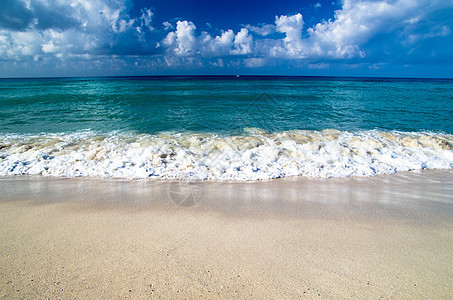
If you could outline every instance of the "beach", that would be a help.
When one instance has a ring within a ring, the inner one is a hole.
[[[0,178],[0,239],[0,294],[2,298],[75,298],[80,299],[105,298],[206,298],[210,299],[247,298],[259,299],[330,298],[447,298],[453,297],[453,258],[450,251],[453,240],[453,170],[424,170],[371,177],[319,178],[290,177],[281,179],[245,182],[211,181],[131,180],[96,178],[63,178],[32,176],[5,176]]]
[[[453,297],[453,162],[452,79],[275,76],[184,76],[0,79],[0,298],[107,299],[127,298],[198,299],[393,298],[427,298],[444,299]]]
[[[0,299],[414,299],[453,299],[453,1],[342,0],[336,1],[232,1],[58,0],[0,0],[0,247]]]

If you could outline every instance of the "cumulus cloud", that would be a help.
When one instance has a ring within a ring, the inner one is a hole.
[[[438,3],[420,1],[400,0],[359,0],[344,0],[342,8],[336,11],[333,19],[318,23],[312,27],[304,29],[304,20],[302,14],[276,16],[274,24],[245,25],[236,35],[232,30],[223,31],[220,35],[213,37],[208,33],[204,32],[197,36],[195,24],[191,23],[177,23],[183,25],[190,25],[190,32],[184,32],[182,28],[177,27],[176,31],[169,33],[166,38],[169,53],[181,56],[197,56],[209,57],[226,56],[242,54],[247,56],[244,60],[245,66],[263,66],[268,61],[277,59],[306,61],[307,65],[320,61],[324,61],[323,66],[330,61],[335,62],[341,61],[355,63],[369,59],[373,65],[380,59],[384,62],[394,60],[397,54],[390,50],[397,49],[400,55],[409,56],[422,44],[429,39],[440,38],[447,38],[450,34],[450,24],[443,24],[431,27],[420,25],[429,21],[429,16],[448,6]],[[175,36],[179,36],[179,43]],[[431,7],[427,12],[426,7]],[[249,63],[258,61],[261,63]]]
[[[443,0],[343,0],[340,9],[336,10],[332,19],[322,20],[310,27],[305,27],[304,16],[299,13],[276,16],[273,22],[243,25],[236,31],[226,28],[220,29],[209,26],[202,32],[192,20],[167,21],[154,25],[154,10],[144,7],[135,18],[128,15],[132,4],[129,0],[3,0],[0,9],[0,67],[7,70],[20,63],[26,68],[36,65],[50,64],[70,68],[78,62],[86,62],[87,66],[101,68],[115,65],[115,68],[157,68],[182,66],[186,68],[259,68],[292,63],[296,66],[304,66],[309,69],[326,69],[331,64],[369,64],[371,69],[388,64],[409,64],[439,62],[448,62],[452,65],[453,39],[453,3]],[[322,7],[318,1],[313,7]]]
[[[404,45],[416,36],[421,38],[417,42],[430,43],[429,39],[438,36],[446,37],[449,33],[449,25],[438,26],[440,35],[432,34],[436,27],[433,23],[442,22],[442,20],[431,18],[437,13],[444,9],[453,8],[447,1],[432,1],[394,0],[370,1],[344,0],[342,9],[335,12],[334,20],[324,21],[307,30],[309,37],[303,41],[304,55],[312,57],[339,59],[348,59],[380,56],[380,59],[392,59],[386,55],[393,56],[407,55],[411,51],[410,47],[405,49]],[[447,18],[443,18],[451,26],[451,22]],[[431,23],[431,26],[423,26],[424,23]],[[453,12],[449,13],[453,18]]]
[[[129,17],[127,13],[127,2],[119,0],[105,0],[101,1],[79,0],[68,1],[60,0],[32,0],[26,1],[14,0],[4,0],[0,12],[0,40],[3,44],[0,48],[0,59],[15,60],[22,60],[31,59],[35,60],[46,59],[50,57],[65,57],[107,55],[118,55],[144,53],[148,53],[151,47],[147,45],[144,34],[153,31],[151,24],[153,15],[150,9],[143,9],[141,17],[134,19]]]
[[[271,34],[275,32],[276,30],[276,28],[274,24],[260,24],[259,26],[255,26],[247,24],[245,28],[252,32],[257,34],[261,36],[266,36]]]
[[[252,52],[253,42],[253,38],[250,34],[249,36],[249,32],[246,28],[242,28],[237,34],[234,39],[233,43],[235,48],[232,53],[239,54],[249,54]]]
[[[183,56],[187,56],[195,54],[196,48],[196,43],[195,32],[196,26],[192,22],[188,21],[178,21],[176,27],[176,31],[168,33],[167,37],[163,41],[166,46],[170,48],[176,55]]]
[[[300,56],[302,52],[302,30],[304,23],[302,15],[300,13],[290,16],[283,15],[275,18],[276,31],[287,34],[283,40],[285,47],[283,51],[277,47],[273,49],[274,55],[282,55],[280,54],[296,57]]]
[[[274,24],[262,25],[258,27],[247,26],[251,31],[260,34],[260,29],[272,25],[276,31],[285,34],[283,38],[266,39],[256,50],[264,50],[268,53],[255,53],[262,57],[303,60],[309,63],[321,60],[328,62],[349,61],[353,63],[360,61],[374,63],[378,60],[385,62],[395,61],[399,59],[413,62],[426,60],[427,54],[432,60],[445,59],[448,51],[453,51],[453,46],[447,47],[438,45],[439,41],[453,45],[451,30],[453,23],[453,5],[447,1],[407,0],[344,0],[342,8],[336,11],[333,19],[320,22],[304,31],[304,23],[302,14],[276,16]],[[439,52],[433,49],[444,49]]]
[[[18,31],[26,29],[32,26],[41,29],[55,28],[64,29],[78,25],[78,20],[71,16],[71,7],[55,0],[55,3],[35,1],[2,0],[2,7],[0,10],[0,28],[8,29]]]
[[[221,35],[214,37],[214,38],[206,32],[203,32],[200,37],[199,40],[201,47],[201,54],[206,57],[212,57],[223,56],[228,55],[231,50],[233,41],[235,36],[233,31],[231,29],[222,32]]]
[[[251,54],[253,50],[253,38],[247,29],[243,28],[236,34],[230,29],[223,31],[218,35],[213,37],[208,32],[204,31],[197,35],[196,31],[196,27],[192,22],[184,20],[186,21],[177,21],[176,26],[176,30],[169,32],[163,40],[163,44],[167,47],[167,55],[174,55],[182,57],[192,57],[196,56],[209,58],[213,57]],[[170,60],[171,64],[174,64],[174,59]],[[224,64],[219,64],[215,63],[215,65],[222,65]]]

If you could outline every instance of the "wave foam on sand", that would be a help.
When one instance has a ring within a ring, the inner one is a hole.
[[[375,130],[363,131],[344,131],[332,130],[314,131],[302,130],[268,133],[256,128],[245,128],[245,135],[223,136],[212,134],[175,134],[163,133],[158,135],[113,133],[106,135],[101,135],[91,132],[81,132],[70,134],[52,134],[28,136],[22,135],[7,135],[0,139],[0,175],[39,175],[63,177],[111,177],[135,179],[142,178],[162,178],[200,180],[210,179],[231,180],[258,180],[294,176],[327,177],[369,176],[421,169],[453,169],[453,136],[448,134],[424,132],[387,132]]]

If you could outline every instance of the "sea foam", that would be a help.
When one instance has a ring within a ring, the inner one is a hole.
[[[103,135],[87,132],[63,134],[24,136],[16,135],[0,137],[0,175],[37,175],[67,177],[85,176],[92,177],[143,178],[162,178],[200,180],[210,179],[229,180],[255,180],[294,176],[330,177],[369,176],[421,169],[453,169],[453,135],[425,132],[385,132],[376,130],[366,131],[342,131],[334,130],[314,131],[302,130],[268,133],[258,129],[249,128],[244,130],[245,134],[236,136],[222,136],[210,134],[125,134],[115,133]]]

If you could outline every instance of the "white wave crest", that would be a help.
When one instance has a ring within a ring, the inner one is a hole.
[[[375,130],[353,132],[332,130],[316,131],[297,130],[269,134],[259,130],[247,129],[248,135],[224,137],[210,134],[164,134],[156,135],[134,134],[129,135],[121,134],[99,135],[85,132],[69,135],[60,134],[32,136],[7,136],[0,139],[0,175],[21,175],[25,174],[72,177],[77,176],[130,178],[146,178],[150,177],[199,180],[212,179],[241,180],[255,180],[294,176],[331,177],[369,176],[421,169],[453,169],[453,135],[430,133],[384,132]]]

